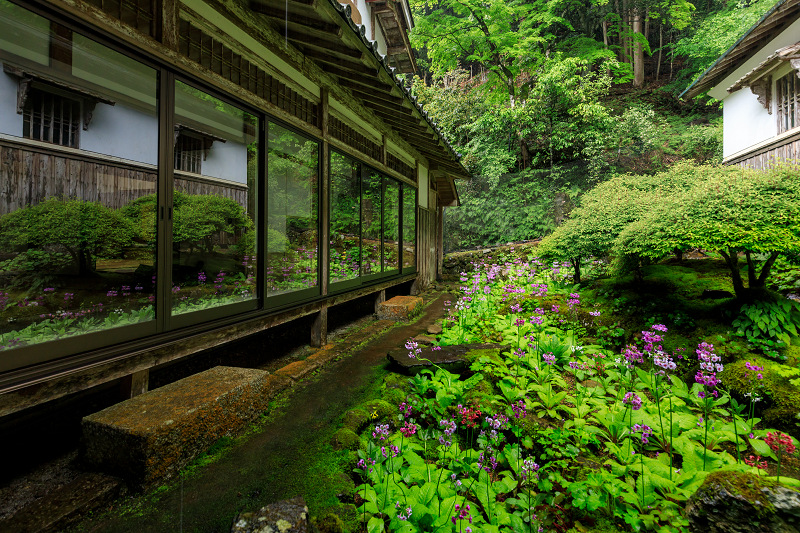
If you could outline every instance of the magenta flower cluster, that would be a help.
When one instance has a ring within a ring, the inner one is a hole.
[[[632,392],[627,392],[623,398],[623,403],[631,406],[634,411],[639,410],[642,406],[642,401],[640,397],[636,393]]]

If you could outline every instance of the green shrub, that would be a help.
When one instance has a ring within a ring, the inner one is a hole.
[[[774,302],[760,301],[743,305],[739,315],[731,324],[736,328],[735,333],[740,336],[746,338],[748,342],[770,357],[786,359],[785,355],[781,356],[778,350],[789,344],[791,336],[796,336],[798,332],[797,328],[800,324],[800,304],[787,299],[782,299]]]

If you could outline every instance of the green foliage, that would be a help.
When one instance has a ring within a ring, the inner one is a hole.
[[[735,333],[747,339],[749,343],[759,348],[768,356],[785,360],[787,356],[782,356],[778,349],[789,345],[791,336],[797,336],[800,325],[800,303],[785,299],[781,299],[775,302],[761,301],[743,305],[739,315],[732,324],[736,329]]]
[[[628,226],[644,217],[669,194],[689,188],[704,173],[701,168],[686,164],[674,166],[670,171],[653,176],[617,176],[597,186],[583,196],[579,207],[573,210],[568,221],[543,240],[539,248],[539,254],[547,259],[568,260],[573,258],[602,257],[611,253],[617,238]]]
[[[123,248],[131,243],[134,235],[132,224],[118,211],[108,208],[97,202],[56,198],[52,198],[32,206],[27,206],[0,217],[0,250],[18,250],[26,258],[20,260],[46,268],[43,274],[50,273],[64,265],[64,257],[57,252],[53,253],[53,248],[66,251],[82,271],[90,270],[95,260],[101,257],[115,257],[120,255]],[[44,250],[47,255],[27,256],[30,250]]]
[[[255,250],[254,225],[243,207],[233,199],[214,195],[195,195],[174,191],[173,196],[173,239],[177,242],[186,242],[190,249],[200,249],[207,253],[211,253],[224,233],[242,232],[237,245],[243,255],[251,254]],[[138,240],[151,244],[155,241],[156,194],[141,197],[131,202],[122,209],[122,213],[132,221]]]

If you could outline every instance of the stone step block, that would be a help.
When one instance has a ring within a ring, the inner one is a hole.
[[[423,299],[415,296],[395,296],[389,300],[379,303],[377,312],[379,320],[407,321],[421,312],[423,305]]]
[[[261,370],[219,366],[132,398],[86,417],[82,421],[81,455],[88,465],[101,471],[122,477],[134,488],[142,489],[177,472],[180,468],[206,450],[221,437],[234,434],[261,414],[280,387],[268,372]]]

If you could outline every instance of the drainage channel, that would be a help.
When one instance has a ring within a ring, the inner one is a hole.
[[[379,321],[343,339],[332,347],[340,358],[333,360],[285,393],[275,407],[275,413],[244,437],[237,439],[219,458],[148,493],[117,500],[108,511],[88,517],[75,527],[74,531],[97,532],[159,532],[166,531],[229,532],[235,515],[242,512],[255,510],[265,505],[300,495],[305,497],[312,515],[335,509],[339,503],[337,495],[348,492],[352,482],[343,474],[337,463],[346,461],[346,452],[334,451],[330,443],[344,413],[377,392],[377,385],[387,370],[386,352],[403,344],[408,338],[421,334],[443,314],[444,301],[453,298],[446,293],[428,293],[423,313],[411,323],[392,325],[384,321]]]

